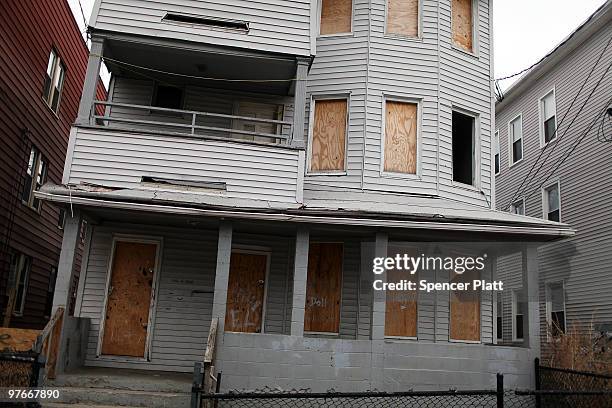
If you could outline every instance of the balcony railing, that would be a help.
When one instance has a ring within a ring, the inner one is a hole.
[[[131,125],[139,130],[143,130],[161,133],[194,136],[206,136],[247,140],[276,144],[289,144],[293,130],[293,123],[289,121],[258,118],[197,111],[173,109],[149,106],[101,101],[94,101],[92,108],[92,118],[95,125],[110,126],[114,123],[119,125],[114,128]],[[236,128],[232,125],[227,127],[202,125],[208,119],[226,121],[232,124],[237,122],[244,123],[270,125],[276,128],[276,134]],[[112,114],[108,108],[117,108],[125,111],[120,114]],[[156,120],[142,119],[142,115],[148,115]]]

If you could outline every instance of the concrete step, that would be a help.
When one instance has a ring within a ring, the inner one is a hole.
[[[162,392],[175,393],[191,393],[192,374],[150,371],[105,369],[100,367],[94,369],[86,369],[69,373],[62,374],[55,379],[47,382],[46,387],[51,388],[57,387],[66,388],[95,388],[125,390]]]
[[[177,393],[153,391],[141,391],[121,389],[114,389],[94,387],[90,388],[68,387],[56,387],[59,391],[60,395],[59,399],[52,402],[54,404],[73,404],[69,407],[100,407],[111,407],[115,406],[124,407],[170,408],[184,408],[189,407],[191,397],[190,393]],[[46,406],[51,406],[49,402],[45,402]]]

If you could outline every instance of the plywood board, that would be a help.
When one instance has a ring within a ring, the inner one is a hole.
[[[468,51],[473,52],[473,17],[472,0],[452,0],[452,35],[454,44]]]
[[[343,243],[311,243],[309,250],[307,284],[304,325],[304,331],[322,333],[338,333],[340,321],[341,288],[343,264]]]
[[[148,330],[148,324],[156,260],[157,244],[118,241],[115,247],[104,327],[102,346],[101,351],[103,355],[112,355],[138,357],[144,357]]]
[[[320,35],[325,35],[343,33],[350,33],[352,29],[352,0],[322,0],[321,5]]]
[[[225,319],[225,331],[235,332],[256,333],[261,332],[264,300],[265,281],[267,266],[267,256],[262,254],[240,253],[234,252],[231,256]]]
[[[387,101],[385,105],[386,112],[385,125],[384,171],[389,172],[412,174],[416,174],[417,154],[417,104],[391,101]]]
[[[345,154],[347,118],[347,99],[338,99],[336,100],[319,100],[315,102],[315,106],[314,121],[312,139],[312,153],[310,167],[311,171],[333,171],[345,169]]]
[[[385,331],[385,336],[400,337],[417,337],[417,323],[418,319],[417,314],[417,291],[386,291]],[[387,282],[399,283],[402,280],[417,282],[416,275],[412,275],[405,271],[394,270],[387,271]]]
[[[33,347],[37,337],[42,332],[39,330],[34,330],[11,328],[0,327],[0,352],[7,351],[30,351]]]
[[[480,329],[481,315],[480,291],[470,290],[464,291],[451,291],[450,296],[450,339],[454,340],[473,341],[480,341],[481,337]],[[478,278],[473,274],[465,273],[462,275],[451,272],[452,281],[469,283]]]
[[[387,19],[387,33],[414,37],[418,37],[419,17],[419,0],[388,0]]]

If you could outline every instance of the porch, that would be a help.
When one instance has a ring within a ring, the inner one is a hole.
[[[526,338],[522,347],[498,346],[494,337],[496,320],[494,293],[483,293],[471,315],[478,325],[464,336],[451,327],[463,327],[453,311],[453,295],[447,291],[417,297],[414,313],[391,308],[383,292],[373,291],[372,257],[393,255],[395,243],[428,239],[441,241],[450,235],[421,231],[385,231],[369,228],[319,226],[237,220],[232,222],[208,217],[191,217],[77,207],[66,227],[65,244],[74,239],[81,218],[89,219],[85,256],[77,293],[76,318],[89,323],[89,332],[82,340],[70,339],[70,349],[81,348],[83,366],[191,373],[196,362],[203,362],[211,319],[219,318],[216,346],[215,370],[223,373],[220,390],[273,388],[323,391],[332,388],[340,391],[434,389],[493,387],[496,372],[503,372],[509,387],[531,387],[532,362],[539,352],[537,293],[537,266],[534,247],[526,247],[523,280],[532,297],[524,323]],[[144,275],[151,281],[150,287],[133,282],[125,288],[117,280],[122,245],[131,254],[142,254],[145,246],[153,245]],[[388,332],[391,313],[407,323],[399,329],[411,331],[399,336]],[[142,319],[108,322],[114,319],[112,309],[127,317],[136,309],[143,311]],[[496,273],[492,262],[481,278],[491,280]],[[54,306],[61,306],[62,285],[58,283]],[[450,275],[438,274],[433,279],[448,283]],[[70,253],[62,252],[68,263]]]

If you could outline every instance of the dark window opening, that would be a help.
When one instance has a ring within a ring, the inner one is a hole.
[[[518,313],[515,317],[516,323],[516,339],[521,341],[524,337],[523,326],[523,315]]]
[[[225,20],[206,17],[200,17],[187,15],[168,13],[163,20],[166,21],[190,24],[194,24],[220,28],[248,31],[249,27],[248,22],[242,21]]]
[[[152,104],[155,108],[156,107],[171,109],[182,109],[183,105],[183,89],[178,87],[171,86],[158,84],[155,93]]]
[[[495,154],[495,174],[499,173],[500,171],[500,156],[499,154]]]
[[[555,135],[556,127],[556,118],[557,117],[553,116],[551,118],[547,119],[544,123],[544,129],[545,143],[547,143],[556,138],[556,133]]]
[[[553,337],[557,337],[564,333],[565,333],[565,319],[563,311],[554,312],[554,310],[551,314],[552,325],[551,326],[551,334]]]
[[[475,151],[475,143],[474,139],[475,127],[475,118],[458,112],[452,112],[452,135],[453,169],[453,181],[459,182],[465,184],[474,185]]]

